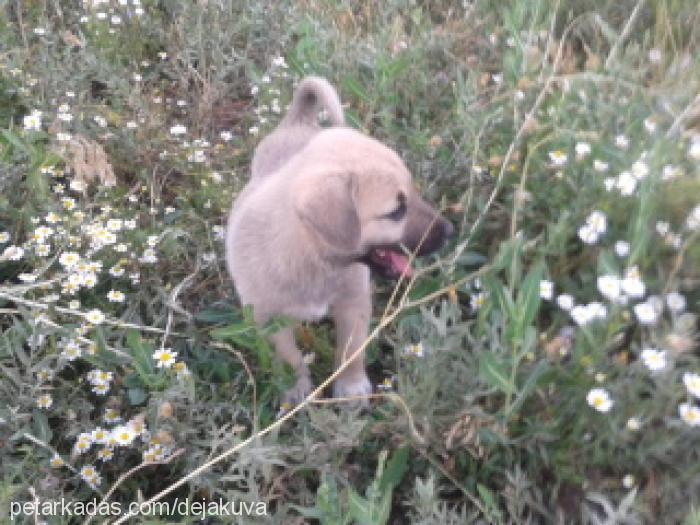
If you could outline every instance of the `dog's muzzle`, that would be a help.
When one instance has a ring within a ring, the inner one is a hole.
[[[435,210],[422,201],[417,199],[409,209],[405,231],[400,243],[396,245],[375,246],[369,252],[359,259],[369,266],[372,271],[386,278],[395,279],[403,275],[409,278],[412,274],[412,270],[406,250],[418,256],[428,255],[442,248],[446,242],[454,234],[454,228],[451,223],[438,214]]]

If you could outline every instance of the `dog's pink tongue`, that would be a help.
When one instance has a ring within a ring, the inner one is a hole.
[[[413,270],[410,265],[408,259],[403,255],[397,252],[391,250],[387,250],[387,255],[390,261],[391,265],[396,271],[400,275],[405,275],[405,277],[410,278],[413,274]]]

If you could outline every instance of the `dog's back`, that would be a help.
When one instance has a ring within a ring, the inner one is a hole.
[[[329,122],[333,126],[343,126],[345,122],[340,100],[335,90],[328,81],[322,78],[312,76],[304,79],[297,88],[294,94],[292,102],[287,113],[275,131],[262,140],[256,149],[252,162],[251,170],[253,179],[265,176],[275,172],[304,147],[319,130],[318,119],[319,112],[324,109],[327,113]]]

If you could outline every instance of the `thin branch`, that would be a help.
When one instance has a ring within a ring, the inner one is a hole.
[[[611,49],[605,63],[605,70],[610,69],[612,63],[616,60],[622,46],[627,39],[634,25],[644,3],[644,0],[639,0],[632,12],[622,32]]]

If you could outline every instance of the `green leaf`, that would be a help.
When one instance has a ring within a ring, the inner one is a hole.
[[[509,412],[506,416],[509,417],[517,413],[526,399],[527,399],[536,387],[543,376],[549,369],[549,364],[545,361],[540,361],[532,370],[516,397],[513,403],[510,407]]]
[[[515,304],[510,294],[510,291],[498,280],[492,276],[487,276],[482,279],[482,283],[487,292],[489,297],[502,313],[507,320],[516,318],[517,313]]]
[[[35,409],[32,413],[32,430],[35,437],[36,437],[45,443],[49,443],[53,435],[48,422],[48,419],[45,413]]]
[[[619,276],[621,272],[620,271],[619,265],[617,260],[613,253],[608,250],[602,250],[599,255],[597,263],[597,269],[598,275],[612,275]]]
[[[541,301],[540,294],[540,285],[544,270],[544,266],[541,262],[534,265],[530,270],[524,280],[523,284],[518,293],[516,303],[517,312],[518,312],[517,318],[519,321],[520,336],[522,337],[522,330],[533,322]]]
[[[213,306],[204,309],[195,314],[195,319],[200,322],[212,324],[225,323],[223,322],[229,323],[235,321],[238,317],[235,310],[231,307],[219,307]]]
[[[225,327],[215,329],[210,332],[211,336],[215,339],[224,340],[230,340],[235,344],[248,348],[254,347],[258,337],[257,328],[242,322],[233,323]]]
[[[479,364],[479,375],[485,382],[507,394],[513,392],[513,386],[510,381],[509,376],[504,365],[499,362],[495,354],[491,352],[485,352],[480,355]]]
[[[20,151],[28,156],[32,157],[34,152],[31,150],[31,146],[22,141],[17,135],[8,130],[2,129],[0,133],[7,143],[16,149]]]
[[[368,500],[359,495],[354,489],[350,489],[350,493],[348,498],[349,514],[360,525],[382,525],[388,522],[391,509],[392,491],[385,492],[377,499]]]
[[[351,77],[346,77],[343,81],[343,88],[365,102],[369,102],[370,98],[368,94],[356,80]]]
[[[141,405],[145,402],[147,398],[147,394],[144,389],[139,387],[131,388],[127,389],[127,394],[129,401],[131,405]]]
[[[128,330],[126,339],[127,345],[131,350],[131,354],[133,358],[133,366],[141,381],[150,388],[159,389],[164,386],[164,380],[157,372],[153,358],[154,351],[152,345],[144,341],[136,330]]]
[[[484,485],[477,483],[477,490],[481,499],[484,503],[488,512],[490,518],[496,518],[496,522],[501,522],[498,518],[501,514],[496,502],[496,499],[493,493]]]
[[[388,489],[393,489],[401,482],[408,469],[408,464],[409,450],[408,446],[403,446],[395,451],[391,456],[387,464],[379,483],[379,490],[383,492]]]
[[[501,270],[510,268],[514,258],[520,258],[520,254],[522,249],[523,240],[517,237],[514,239],[501,242],[499,246],[499,250],[494,260],[493,264],[494,270]]]

